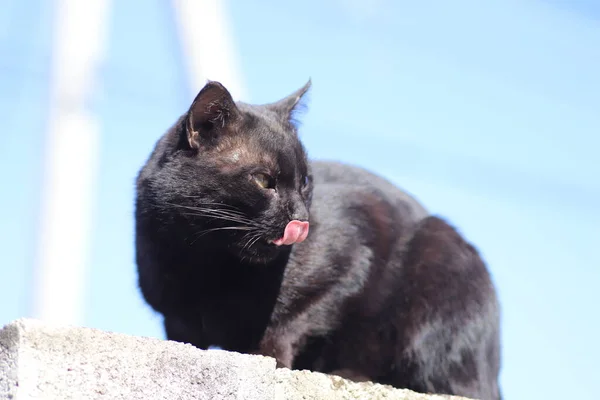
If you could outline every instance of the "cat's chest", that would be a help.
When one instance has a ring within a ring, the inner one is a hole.
[[[196,303],[200,306],[213,304],[220,307],[228,307],[245,308],[254,304],[264,303],[277,295],[279,281],[278,277],[268,273],[263,269],[237,264],[230,260],[206,257],[199,259],[195,262],[180,265],[176,268],[170,268],[164,271],[165,281],[171,282],[169,290],[190,305]]]

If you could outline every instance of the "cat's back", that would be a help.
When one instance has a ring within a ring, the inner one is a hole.
[[[319,207],[319,199],[333,196],[347,198],[349,202],[357,196],[361,197],[368,196],[379,199],[396,209],[406,221],[418,221],[429,215],[426,209],[415,198],[405,191],[399,188],[384,178],[358,166],[329,161],[315,161],[311,163],[315,189],[316,206]]]

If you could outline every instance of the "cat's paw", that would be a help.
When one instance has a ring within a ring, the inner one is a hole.
[[[364,382],[372,380],[370,379],[366,376],[350,369],[339,369],[328,373],[331,375],[336,375],[345,379],[350,380],[356,382]]]
[[[291,369],[291,366],[285,365],[287,364],[281,361],[276,359],[276,368],[286,368]]]
[[[287,368],[291,369],[292,365],[293,358],[292,347],[290,343],[276,340],[272,340],[273,335],[265,335],[259,346],[259,353],[266,356],[269,356],[275,359],[277,364],[276,365],[277,368]]]
[[[276,362],[276,368],[286,368],[291,369],[291,365],[289,365],[280,359],[274,356],[269,354],[265,354],[262,352],[258,350],[250,352],[247,354],[255,355],[259,355],[261,356],[274,358]]]

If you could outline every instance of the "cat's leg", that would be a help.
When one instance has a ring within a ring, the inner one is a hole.
[[[277,362],[277,367],[293,368],[297,354],[305,349],[310,333],[315,325],[315,319],[310,315],[310,308],[284,319],[282,318],[279,323],[269,325],[265,331],[259,345],[258,353],[263,355],[275,358]],[[313,369],[312,367],[307,369]]]
[[[207,341],[201,327],[195,328],[180,317],[176,316],[164,316],[164,326],[166,337],[169,340],[185,343],[188,343],[202,349],[207,349],[210,344]]]
[[[488,272],[476,249],[465,240],[455,229],[440,218],[430,217],[424,219],[405,249],[403,260],[403,280],[401,284],[404,300],[400,299],[398,310],[402,310],[402,314],[390,315],[391,319],[401,321],[405,342],[397,355],[394,386],[405,385],[413,390],[458,395],[485,400],[496,400],[500,397],[498,388],[499,354],[499,311],[494,289]]]
[[[298,338],[290,334],[286,334],[287,329],[276,328],[268,327],[259,345],[258,354],[275,358],[277,368],[292,368],[293,360],[295,355],[294,348],[294,342]]]
[[[481,343],[472,343],[473,347],[459,343],[469,339],[458,333],[455,339],[441,340],[436,343],[429,343],[428,348],[422,347],[414,350],[409,361],[415,367],[410,376],[403,376],[401,381],[393,382],[394,386],[403,387],[419,392],[456,395],[484,400],[500,400],[496,377],[489,375],[486,357],[482,352]]]

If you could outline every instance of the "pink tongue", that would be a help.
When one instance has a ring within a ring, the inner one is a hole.
[[[284,231],[283,237],[273,241],[273,245],[274,244],[278,246],[283,245],[290,245],[295,243],[299,243],[305,240],[308,234],[309,230],[309,222],[300,221],[296,220],[291,220],[287,225]]]

